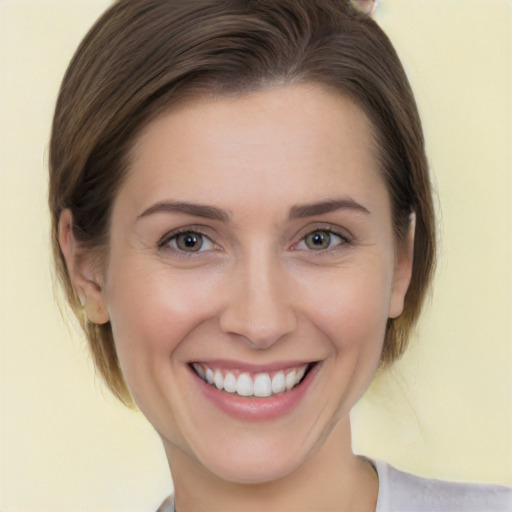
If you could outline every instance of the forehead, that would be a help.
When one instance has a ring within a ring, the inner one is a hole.
[[[258,191],[263,199],[285,200],[292,197],[299,202],[306,202],[312,195],[327,196],[331,190],[345,187],[364,195],[377,183],[382,186],[372,127],[362,110],[346,97],[318,86],[302,85],[276,87],[236,97],[202,97],[177,105],[148,125],[133,147],[130,170],[124,189],[131,194],[133,202],[164,200],[166,195],[180,193],[179,199],[207,202],[222,201],[224,196],[247,194]]]

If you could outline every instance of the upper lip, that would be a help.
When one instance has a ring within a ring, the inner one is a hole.
[[[279,361],[263,364],[258,364],[232,360],[223,360],[217,359],[213,360],[207,359],[200,359],[189,362],[191,365],[195,363],[199,364],[203,364],[213,369],[218,369],[231,370],[235,369],[247,372],[256,373],[270,372],[288,369],[298,367],[318,362],[314,360],[295,360]]]

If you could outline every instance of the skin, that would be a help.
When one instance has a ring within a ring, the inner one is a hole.
[[[371,381],[378,366],[387,318],[400,316],[411,273],[412,235],[406,247],[397,247],[392,230],[389,197],[381,177],[370,124],[362,111],[346,98],[313,85],[280,86],[235,98],[201,98],[174,108],[147,127],[133,149],[130,172],[113,206],[108,265],[95,269],[92,258],[77,258],[78,250],[71,234],[71,214],[64,211],[60,227],[61,243],[75,287],[85,298],[88,320],[99,323],[110,320],[123,373],[137,404],[162,437],[174,479],[177,510],[212,510],[212,502],[221,510],[374,510],[379,482],[372,468],[351,452],[349,412]],[[305,396],[291,411],[277,418],[257,422],[234,418],[219,409],[201,394],[189,363],[221,360],[262,366],[287,361],[320,362]],[[221,210],[226,218],[212,219],[187,211],[153,207],[165,201],[206,205]],[[180,228],[204,234],[202,249],[193,253],[179,248],[173,235]],[[323,213],[305,211],[297,218],[298,207],[343,199],[342,207]],[[307,235],[318,230],[333,232],[327,248],[320,250],[307,244]]]

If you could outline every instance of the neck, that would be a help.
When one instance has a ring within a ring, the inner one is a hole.
[[[365,460],[353,455],[351,447],[350,422],[348,418],[339,422],[320,448],[291,473],[278,480],[255,484],[242,484],[226,481],[213,474],[188,454],[175,447],[166,446],[175,488],[176,504],[176,512],[185,512],[218,509],[226,512],[243,510],[249,512],[265,510],[271,512],[324,510],[337,511],[350,510],[356,512],[375,512],[378,489],[378,478],[372,467]]]

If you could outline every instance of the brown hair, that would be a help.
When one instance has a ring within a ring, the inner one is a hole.
[[[360,16],[341,0],[118,0],[94,25],[79,47],[64,77],[55,111],[50,147],[50,204],[55,265],[71,306],[85,331],[97,369],[115,395],[127,403],[129,395],[119,367],[110,324],[94,325],[84,318],[76,292],[73,288],[58,241],[58,221],[63,210],[69,208],[74,219],[73,234],[83,250],[108,249],[110,215],[112,204],[129,166],[128,156],[137,136],[145,126],[172,104],[201,94],[242,94],[276,84],[317,83],[347,95],[364,111],[374,126],[383,174],[392,204],[392,218],[397,240],[403,240],[408,231],[411,211],[416,215],[413,271],[402,316],[388,321],[382,357],[384,365],[398,358],[406,348],[408,335],[419,314],[433,271],[435,255],[435,224],[430,184],[421,125],[414,98],[400,61],[389,39],[372,19]]]

